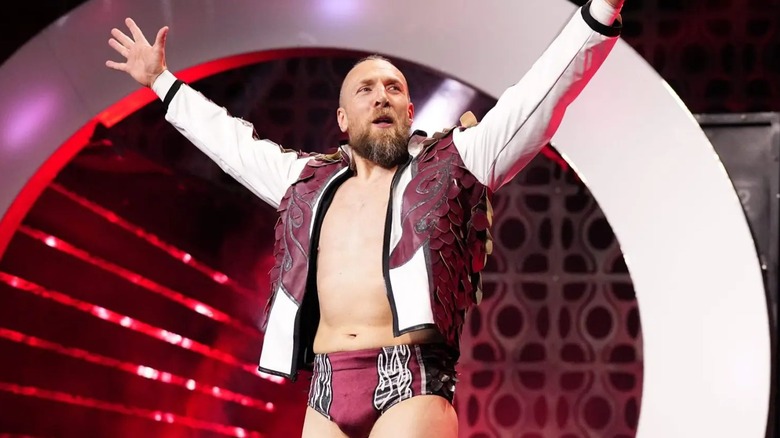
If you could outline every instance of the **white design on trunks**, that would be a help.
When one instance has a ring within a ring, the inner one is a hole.
[[[316,355],[314,361],[315,377],[311,384],[309,398],[309,405],[316,410],[330,419],[329,410],[333,399],[332,386],[332,367],[326,355]]]
[[[411,351],[409,346],[402,346],[384,347],[377,358],[377,365],[378,383],[374,393],[373,403],[376,410],[382,411],[401,401],[413,397],[412,384],[413,376],[407,365],[411,357]]]

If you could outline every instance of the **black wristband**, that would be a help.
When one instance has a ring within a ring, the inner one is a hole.
[[[174,83],[167,92],[163,101],[165,107],[167,111],[167,109],[174,96],[184,82],[178,79]]]
[[[581,10],[583,18],[588,25],[595,31],[603,35],[610,37],[615,37],[619,36],[622,30],[622,24],[619,20],[615,20],[611,27],[603,24],[598,21],[591,15],[590,10],[591,1],[589,1],[584,5],[582,6]]]

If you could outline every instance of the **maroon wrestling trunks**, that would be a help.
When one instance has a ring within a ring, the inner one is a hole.
[[[367,438],[374,424],[382,414],[397,403],[418,395],[438,395],[452,402],[455,388],[455,356],[450,348],[440,344],[422,344],[393,346],[376,349],[332,353],[315,355],[312,379],[308,401],[309,406],[338,425],[342,432],[352,438]]]

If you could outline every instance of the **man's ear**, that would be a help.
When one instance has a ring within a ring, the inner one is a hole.
[[[340,106],[337,110],[337,122],[342,133],[348,132],[347,131],[348,125],[348,119],[345,110],[341,107]]]
[[[414,104],[411,102],[409,102],[408,109],[408,114],[410,121],[412,121],[413,123],[414,117],[414,112],[415,114],[414,108]]]

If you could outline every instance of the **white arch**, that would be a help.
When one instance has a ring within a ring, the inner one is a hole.
[[[759,265],[745,219],[726,173],[696,122],[652,69],[622,41],[580,99],[572,106],[555,139],[556,146],[573,163],[606,214],[624,250],[641,307],[644,338],[645,382],[639,429],[639,437],[763,437],[767,418],[770,372],[768,318]],[[134,16],[152,39],[157,27],[170,24],[169,61],[173,71],[225,56],[261,50],[303,47],[343,48],[395,55],[446,72],[495,96],[521,77],[575,8],[564,0],[481,1],[478,7],[471,2],[442,0],[377,2],[357,0],[295,0],[258,2],[250,0],[141,0],[130,2],[92,0],[46,29],[16,53],[0,70],[0,212],[4,212],[42,163],[85,122],[136,88],[127,77],[102,67],[105,59],[114,56],[106,44],[111,26],[121,26],[124,16]]]

